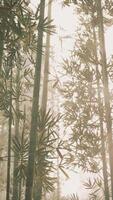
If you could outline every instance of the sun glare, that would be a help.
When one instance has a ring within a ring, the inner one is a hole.
[[[65,195],[70,195],[74,193],[78,193],[76,192],[80,191],[81,184],[80,181],[80,177],[76,175],[73,175],[69,178],[71,179],[66,180],[62,186],[62,194]]]
[[[86,174],[81,173],[81,172],[79,173],[71,172],[69,176],[70,178],[64,181],[63,182],[62,186],[61,187],[62,195],[64,196],[73,195],[71,194],[76,194],[78,195],[80,199],[84,200],[88,199],[86,198],[88,193],[83,186],[84,181],[85,183],[86,178]]]
[[[113,37],[111,37],[113,34],[113,26],[112,26],[108,29],[107,30],[105,35],[106,39],[106,48],[107,52],[106,50],[107,56],[108,58],[112,53],[113,55],[113,44],[112,46],[113,42]]]

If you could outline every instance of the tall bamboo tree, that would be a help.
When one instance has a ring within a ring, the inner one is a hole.
[[[40,12],[39,21],[38,32],[37,49],[37,53],[35,69],[34,82],[33,99],[32,109],[31,120],[30,138],[29,154],[28,163],[27,176],[26,185],[25,200],[31,200],[32,198],[32,194],[34,175],[34,167],[35,159],[36,141],[37,134],[38,116],[39,111],[38,109],[39,105],[39,101],[40,83],[41,69],[42,59],[42,55],[43,37],[43,32],[44,18],[45,4],[45,0],[41,0],[40,3]]]
[[[2,65],[3,54],[4,46],[4,38],[5,32],[3,24],[3,20],[2,19],[1,26],[2,28],[0,32],[0,71],[2,67]]]
[[[98,46],[97,48],[96,33],[94,25],[92,28],[93,30],[94,46],[95,53],[96,69],[96,77],[97,85],[98,101],[97,99],[98,103],[98,108],[99,116],[100,126],[101,142],[101,152],[102,156],[103,172],[104,184],[104,188],[105,200],[109,200],[109,191],[108,180],[107,165],[106,154],[105,141],[105,137],[103,125],[103,104],[101,100],[100,90],[101,92],[100,85],[100,75],[99,71],[98,62],[97,50]],[[94,19],[94,14],[93,17]]]
[[[46,42],[45,57],[44,70],[43,77],[44,75],[43,79],[42,94],[41,106],[41,110],[46,114],[47,105],[48,95],[48,81],[49,71],[49,67],[50,51],[50,34],[51,33],[47,32],[46,38]],[[41,199],[43,189],[42,191],[43,184],[42,186],[41,176],[39,175],[38,174],[37,179],[35,182],[36,182],[34,186],[34,190],[33,194],[34,194],[33,196],[34,200]],[[52,1],[50,0],[48,2],[48,10],[47,19],[47,23],[50,23],[51,21],[51,13]],[[44,191],[45,199],[46,197],[46,192]]]
[[[109,152],[110,170],[111,180],[111,184],[112,200],[113,198],[113,146],[112,129],[112,120],[111,115],[110,98],[109,86],[108,79],[107,62],[106,55],[105,40],[104,31],[103,14],[101,2],[101,0],[97,1],[97,11],[98,15],[99,31],[99,35],[100,53],[101,57],[102,71],[103,87],[104,97],[105,105],[106,121],[106,125],[108,137],[108,146]]]
[[[47,104],[48,92],[48,84],[49,68],[50,52],[50,34],[51,33],[47,32],[46,41],[46,45],[45,56],[44,71],[43,87],[42,97],[42,101],[41,104],[42,110],[46,111]],[[52,4],[52,0],[49,0],[48,5],[48,24],[51,20],[51,12]]]
[[[19,106],[20,92],[20,62],[21,64],[20,60],[20,56],[18,56],[17,61],[18,65],[17,63],[16,76],[16,93],[15,108],[15,137],[17,137],[18,139],[19,135],[19,121],[20,123],[19,114],[19,110],[20,104]],[[18,157],[17,159],[16,154],[14,154],[14,162],[13,177],[13,195],[12,200],[18,200],[19,196],[18,189],[20,188],[18,188],[19,186],[17,178],[15,175],[15,170],[17,166],[18,162]]]
[[[10,186],[11,176],[10,178],[11,168],[11,144],[12,128],[12,68],[15,52],[15,51],[12,46],[12,44],[10,44],[10,51],[12,52],[9,52],[8,60],[9,66],[6,67],[9,67],[9,104],[8,119],[8,123],[9,121],[8,125],[9,129],[8,127],[8,153],[7,168],[7,180],[6,195],[6,200],[10,200],[10,188],[11,190]]]

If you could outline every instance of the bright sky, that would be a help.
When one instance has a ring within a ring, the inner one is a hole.
[[[112,38],[113,34],[113,26],[111,27],[107,30],[105,35],[106,37],[106,46],[107,54],[108,58],[112,53],[113,55],[113,36]]]
[[[71,172],[69,173],[70,179],[64,181],[61,187],[62,195],[66,196],[74,194],[78,194],[78,195],[80,199],[81,200],[87,200],[88,195],[88,191],[84,188],[83,183],[87,182],[86,181],[86,174],[84,174],[81,172],[73,173],[75,172]]]

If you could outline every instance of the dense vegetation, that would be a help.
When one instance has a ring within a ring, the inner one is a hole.
[[[99,200],[102,199],[108,200],[113,199],[113,127],[112,123],[113,113],[113,90],[112,86],[113,78],[113,60],[112,51],[110,59],[107,56],[107,52],[105,44],[105,31],[112,27],[113,21],[113,4],[112,0],[65,0],[59,1],[59,5],[62,5],[62,10],[66,6],[72,6],[74,10],[74,16],[73,21],[77,16],[78,20],[77,29],[74,34],[74,47],[70,54],[66,59],[62,60],[58,74],[61,73],[63,78],[59,80],[59,77],[55,76],[55,80],[51,79],[53,71],[51,67],[50,60],[52,56],[54,57],[51,46],[51,35],[58,34],[52,16],[52,5],[55,2],[51,0],[43,0],[37,1],[37,8],[32,10],[29,0],[1,0],[0,3],[0,140],[0,191],[3,195],[2,200],[47,200],[45,199],[58,200],[78,200],[79,196],[75,194],[63,197],[60,187],[60,180],[64,177],[69,178],[69,170],[76,170],[90,174],[90,178],[85,182],[83,187],[90,192],[83,199]],[[61,101],[60,106],[57,98],[60,94]]]

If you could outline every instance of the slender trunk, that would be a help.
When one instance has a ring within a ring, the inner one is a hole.
[[[20,200],[21,200],[22,187],[22,180],[20,180],[19,185],[18,198]]]
[[[46,45],[45,56],[44,71],[43,89],[42,94],[42,99],[41,104],[42,104],[41,106],[42,112],[43,110],[46,114],[47,105],[48,91],[48,83],[49,67],[50,51],[50,35],[51,34],[47,33],[46,40]],[[40,177],[40,174],[39,177],[36,181],[36,185],[34,185],[34,200],[40,200],[42,195],[42,183],[40,179],[39,181]],[[52,2],[53,1],[49,0],[48,5],[48,23],[51,19],[51,12]],[[45,200],[46,198],[46,194],[44,190]]]
[[[45,0],[41,0],[40,3],[40,9],[39,26],[38,36],[37,49],[37,56],[35,68],[34,86],[33,97],[32,111],[31,116],[31,122],[30,139],[29,154],[28,163],[27,176],[26,183],[25,200],[32,200],[32,190],[33,188],[34,172],[35,156],[36,146],[37,132],[38,116],[39,97],[40,87],[40,78],[41,72],[42,54],[43,36],[43,26],[44,18],[45,4]]]
[[[40,170],[37,166],[37,172],[36,177],[34,181],[33,195],[33,200],[41,200],[42,198],[42,191],[43,187],[42,186],[42,182],[41,177]],[[39,164],[39,160],[38,158],[38,162]]]
[[[57,162],[57,190],[56,199],[59,200],[60,200],[60,180],[59,167],[59,157],[58,155]]]
[[[42,99],[42,106],[41,106],[43,111],[46,111],[47,104],[48,92],[48,83],[49,67],[50,51],[50,35],[51,34],[47,33],[46,42],[46,46],[45,57],[44,72],[43,88]],[[51,14],[52,2],[53,1],[49,0],[48,7],[48,23],[51,19]]]
[[[108,141],[109,158],[110,164],[111,183],[111,188],[112,198],[113,200],[113,152],[112,135],[112,127],[111,112],[110,101],[110,97],[108,81],[108,75],[107,68],[106,55],[105,42],[104,33],[103,18],[103,14],[102,9],[101,0],[98,0],[97,3],[98,16],[99,28],[99,32],[100,48],[101,57],[102,69],[103,86],[104,96],[105,106],[106,122],[107,131]]]
[[[105,136],[103,126],[103,106],[101,100],[100,93],[100,89],[99,76],[99,72],[97,66],[96,68],[96,77],[99,77],[97,78],[97,82],[98,98],[98,105],[99,117],[100,125],[101,141],[101,153],[102,157],[103,171],[104,187],[105,200],[109,200],[109,194],[108,179],[107,166],[106,153],[105,140]]]
[[[103,171],[104,187],[105,200],[109,200],[109,194],[108,179],[107,166],[106,153],[105,142],[105,138],[103,126],[103,106],[101,101],[100,90],[100,85],[98,65],[97,47],[96,33],[95,30],[94,26],[92,27],[93,31],[94,45],[95,51],[96,67],[96,76],[97,84],[98,100],[98,108],[99,114],[100,128],[101,140],[101,144],[102,152],[101,150],[102,159]]]
[[[2,18],[1,26],[4,27],[1,31],[0,29],[0,70],[1,72],[2,64],[3,55],[4,47],[4,38],[5,30],[5,26],[3,26],[4,20],[6,19],[3,20]]]
[[[0,32],[0,70],[1,72],[2,65],[3,51],[4,45],[3,32]]]
[[[40,179],[40,177],[39,176],[35,187],[34,188],[34,192],[33,190],[34,196],[34,198],[32,199],[37,200],[41,200],[42,198],[42,183]],[[38,184],[37,185],[37,183],[38,183]]]
[[[6,200],[10,200],[10,178],[11,164],[11,141],[12,127],[11,129],[12,125],[12,68],[11,70],[10,85],[10,98],[9,113],[9,123],[8,138],[8,154],[7,169],[7,179],[6,194]]]
[[[16,112],[15,117],[15,135],[18,139],[19,135],[19,105],[20,89],[20,70],[19,66],[17,66],[16,79],[16,99],[15,106],[16,104],[15,109]],[[14,154],[14,162],[13,177],[13,195],[12,200],[18,200],[19,196],[18,198],[19,194],[18,193],[19,191],[19,184],[17,178],[16,176],[15,178],[15,170],[18,164],[18,160],[15,153]]]
[[[19,182],[18,183],[18,199],[21,200],[22,196],[22,185],[24,184],[24,180],[21,175]],[[24,105],[24,115],[23,128],[21,138],[21,142],[22,148],[24,145],[24,138],[25,128],[26,114],[26,110]],[[23,163],[24,162],[22,158],[21,160],[21,167]]]

